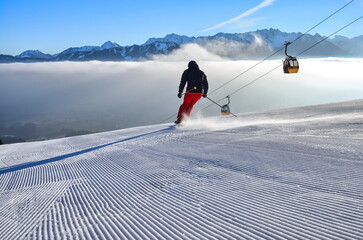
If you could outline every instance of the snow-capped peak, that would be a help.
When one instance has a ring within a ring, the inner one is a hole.
[[[100,49],[100,47],[98,46],[82,46],[84,47],[76,48],[78,51],[95,51]]]
[[[174,34],[169,34],[167,35],[163,38],[151,38],[142,45],[148,45],[157,42],[172,42],[177,44],[180,45],[192,42],[195,40],[195,37],[190,37],[182,35],[178,35],[173,33]]]
[[[121,47],[121,46],[114,42],[113,43],[110,41],[108,41],[104,43],[101,47],[101,49],[110,49],[114,48]]]
[[[51,55],[47,54],[45,54],[42,52],[38,50],[29,50],[25,51],[19,55],[15,57],[22,58],[42,58],[46,59],[51,57]]]

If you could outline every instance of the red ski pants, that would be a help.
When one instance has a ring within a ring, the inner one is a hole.
[[[186,93],[184,97],[184,101],[182,105],[180,106],[177,118],[181,120],[181,118],[182,120],[184,115],[189,116],[190,116],[192,111],[195,104],[202,96],[202,94],[200,93]]]

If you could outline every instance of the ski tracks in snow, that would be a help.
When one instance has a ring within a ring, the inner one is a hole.
[[[362,152],[363,140],[358,133],[343,141],[335,136],[319,134],[296,122],[289,126],[269,123],[241,124],[232,129],[225,128],[209,129],[194,125],[177,128],[160,125],[51,141],[43,144],[35,143],[25,144],[27,150],[17,152],[16,145],[2,151],[8,170],[0,173],[0,235],[2,239],[363,239],[363,221]],[[37,164],[30,164],[17,169],[16,164],[27,164],[28,160],[36,163],[45,159],[54,160]],[[34,149],[43,149],[39,153]]]

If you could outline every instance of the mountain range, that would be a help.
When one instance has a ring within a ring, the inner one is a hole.
[[[213,36],[190,37],[176,34],[169,34],[162,38],[151,38],[141,45],[121,46],[119,44],[109,41],[100,46],[94,46],[72,47],[53,55],[44,53],[38,50],[28,50],[16,56],[6,55],[0,54],[0,63],[23,62],[76,61],[89,61],[93,60],[106,61],[136,61],[151,60],[153,56],[162,54],[166,55],[187,44],[196,44],[214,54],[223,58],[236,60],[243,59],[257,59],[268,55],[282,48],[285,42],[300,38],[289,46],[289,55],[297,55],[303,52],[302,57],[363,57],[363,35],[352,38],[337,35],[333,38],[329,38],[325,41],[322,41],[325,37],[318,34],[312,35],[308,34],[283,32],[277,29],[264,29],[255,31],[243,33],[219,33]],[[281,50],[275,57],[280,57],[285,54]],[[318,43],[316,47],[310,48]]]

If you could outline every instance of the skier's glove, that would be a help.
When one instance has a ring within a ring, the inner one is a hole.
[[[177,97],[178,95],[178,98],[180,98],[182,97],[182,93],[178,93]]]

